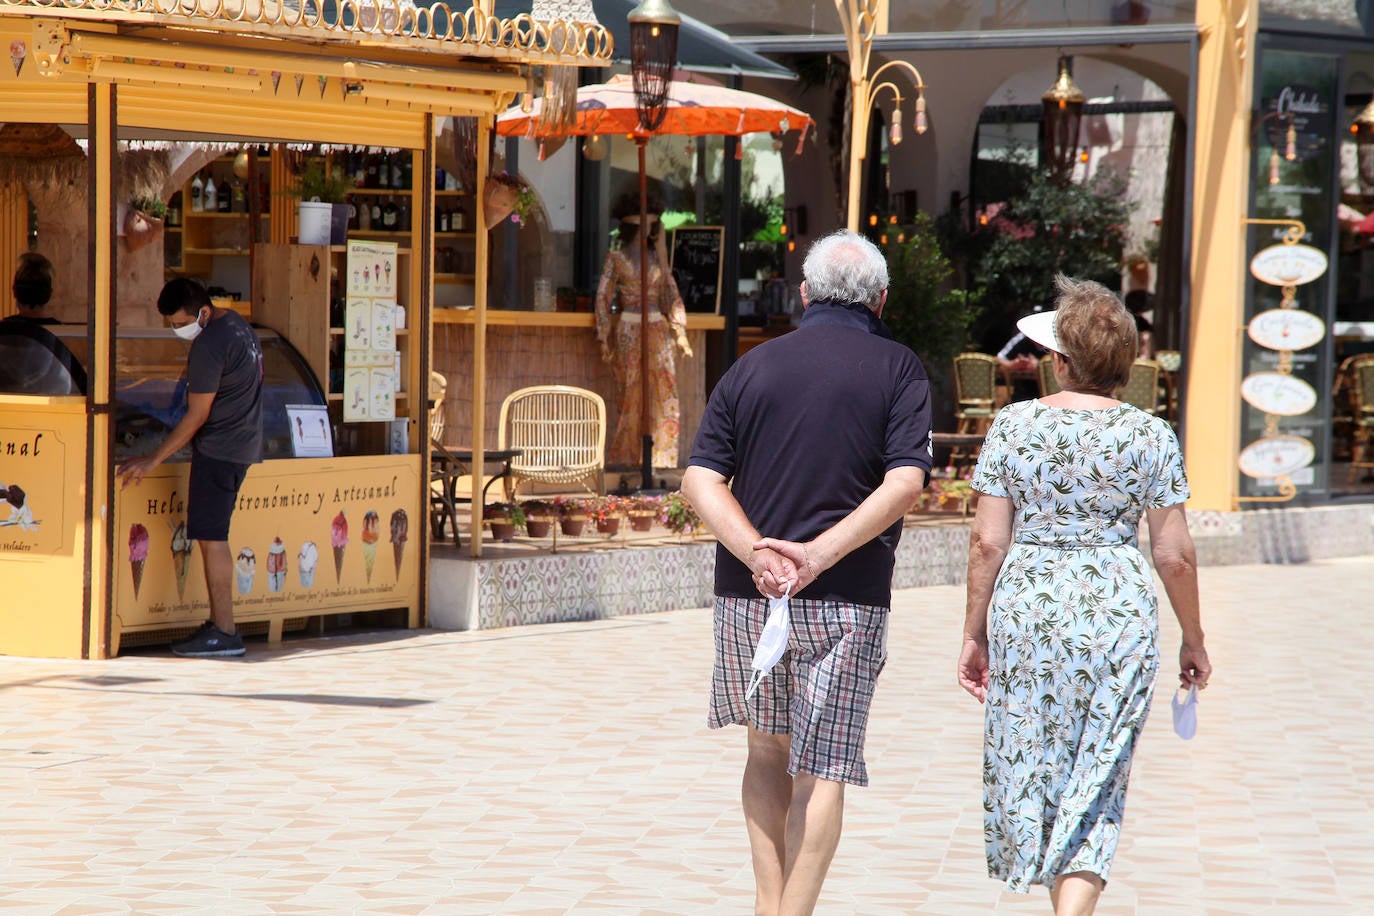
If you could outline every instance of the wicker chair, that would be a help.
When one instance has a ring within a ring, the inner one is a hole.
[[[1040,397],[1047,397],[1059,392],[1061,388],[1054,374],[1053,354],[1046,354],[1039,359],[1038,366],[1038,378]]]
[[[1117,398],[1152,415],[1158,414],[1160,399],[1159,391],[1160,373],[1160,364],[1153,360],[1137,359],[1132,365],[1129,379],[1125,386],[1114,392]]]
[[[430,476],[430,519],[433,539],[442,541],[446,522],[453,527],[455,544],[459,542],[456,507],[447,490],[443,468],[455,466],[456,462],[447,466],[437,462],[432,462]],[[443,454],[445,458],[449,458],[442,444],[445,425],[444,403],[447,385],[447,378],[439,372],[432,372],[429,385],[430,441],[431,452]]]
[[[1351,415],[1353,427],[1353,438],[1348,483],[1355,482],[1358,468],[1374,472],[1374,354],[1363,354],[1350,360],[1348,368],[1350,375],[1349,384]]]
[[[556,484],[578,484],[595,495],[604,492],[604,454],[606,434],[606,412],[604,400],[594,392],[570,386],[550,385],[523,388],[512,393],[502,403],[498,423],[499,449],[521,449],[522,454],[511,460],[508,499],[514,499],[521,482],[527,480]]]
[[[960,434],[986,434],[996,410],[996,390],[998,378],[998,363],[995,357],[982,353],[966,352],[953,357],[956,401],[954,414],[957,422],[956,432]],[[957,446],[951,449],[950,464],[958,467],[973,460],[978,450]]]

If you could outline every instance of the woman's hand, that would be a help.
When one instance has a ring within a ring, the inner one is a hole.
[[[1179,682],[1182,687],[1186,688],[1196,685],[1199,690],[1205,689],[1212,673],[1212,667],[1204,646],[1190,646],[1185,644],[1181,647],[1179,656],[1180,662]]]
[[[691,358],[694,354],[687,337],[684,332],[679,332],[676,339],[676,343],[685,358]]]
[[[977,638],[970,636],[965,636],[956,669],[956,674],[959,685],[981,703],[985,702],[989,680],[988,648],[986,638]]]

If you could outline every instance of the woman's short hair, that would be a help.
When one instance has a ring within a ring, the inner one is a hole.
[[[1057,290],[1055,333],[1067,362],[1067,380],[1071,389],[1108,395],[1126,384],[1137,355],[1138,339],[1135,320],[1117,296],[1099,283],[1069,278],[1061,274],[1056,277]]]
[[[876,308],[889,283],[887,262],[881,251],[868,239],[847,230],[840,230],[817,240],[811,247],[802,266],[808,301],[827,300]]]
[[[12,291],[16,301],[20,306],[35,309],[45,306],[51,300],[54,280],[54,268],[49,259],[37,252],[26,252],[20,255],[19,264],[13,279]]]

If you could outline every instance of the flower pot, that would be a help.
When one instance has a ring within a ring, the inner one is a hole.
[[[629,513],[629,517],[631,529],[635,531],[643,532],[651,530],[654,522],[656,513],[652,511],[639,511]]]
[[[516,190],[508,185],[490,178],[486,181],[484,193],[484,211],[486,227],[490,231],[510,216],[518,199]]]
[[[596,526],[599,533],[609,536],[613,536],[619,532],[620,518],[617,516],[598,520]]]
[[[154,217],[138,209],[130,208],[127,212],[124,226],[126,245],[130,252],[136,251],[146,246],[159,237],[163,228],[163,220]]]
[[[330,245],[332,237],[333,205],[329,203],[302,200],[298,204],[298,243],[304,245]]]
[[[527,516],[526,523],[526,531],[528,536],[532,538],[541,538],[549,535],[552,527],[553,521],[552,517],[539,517]]]
[[[493,540],[504,542],[510,542],[513,538],[515,531],[515,526],[513,522],[505,520],[494,519],[487,522],[489,526]]]
[[[581,536],[587,519],[585,515],[565,515],[560,518],[561,534],[572,537]]]

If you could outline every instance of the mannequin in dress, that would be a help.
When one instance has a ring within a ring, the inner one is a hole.
[[[620,247],[608,252],[595,301],[596,331],[603,359],[610,364],[619,388],[619,416],[607,456],[608,465],[639,466],[642,454],[640,422],[641,404],[640,283],[638,245],[639,219],[637,194],[620,199],[614,212],[620,219]],[[651,200],[648,212],[648,366],[651,427],[654,468],[678,467],[679,409],[674,351],[679,349],[686,358],[693,355],[686,336],[685,308],[669,267],[660,217],[662,207]]]

